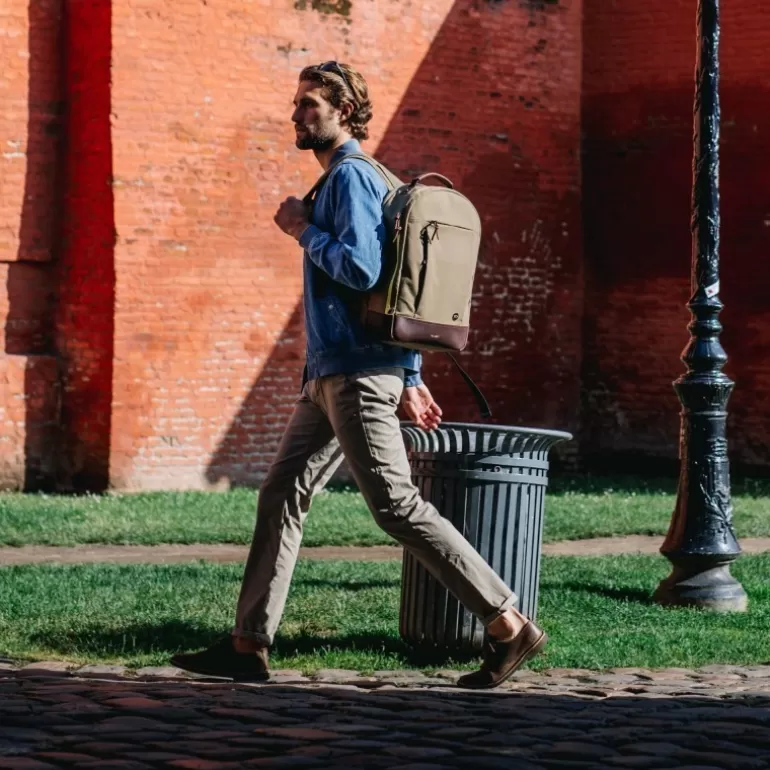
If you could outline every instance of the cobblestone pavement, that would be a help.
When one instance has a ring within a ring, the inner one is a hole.
[[[214,562],[244,562],[248,553],[248,546],[225,544],[167,544],[152,546],[83,545],[70,547],[40,546],[0,547],[0,566],[39,563],[67,564],[108,562],[113,563],[176,563],[203,559]],[[621,537],[611,537],[547,543],[542,546],[543,555],[576,556],[589,556],[642,553],[657,554],[662,543],[663,536],[632,535]],[[321,560],[336,559],[375,561],[401,560],[402,548],[392,546],[356,547],[352,546],[301,547],[300,558]],[[758,553],[770,551],[770,538],[742,538],[741,547],[745,553]]]
[[[770,667],[711,666],[696,671],[620,669],[602,673],[555,669],[544,673],[520,672],[504,688],[484,694],[452,687],[456,672],[441,672],[431,678],[411,672],[381,672],[370,679],[339,671],[323,671],[310,681],[294,672],[280,672],[272,683],[252,685],[190,679],[175,669],[143,669],[131,678],[120,668],[90,666],[67,672],[65,664],[34,664],[17,670],[9,663],[0,665],[0,769],[33,770],[71,767],[128,770],[151,768],[187,768],[194,770],[265,767],[350,768],[398,768],[402,770],[580,768],[678,768],[682,770],[770,768]]]

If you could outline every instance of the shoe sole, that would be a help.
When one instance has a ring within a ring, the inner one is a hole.
[[[547,643],[548,637],[546,633],[542,633],[542,635],[528,648],[502,677],[494,682],[476,686],[465,684],[459,686],[465,689],[493,689],[508,681],[513,674],[528,660],[540,653]]]
[[[172,658],[171,663],[173,666],[183,671],[199,676],[230,680],[240,682],[252,682],[265,681],[269,680],[270,676],[269,672],[261,673],[224,673],[220,672],[216,673],[214,671],[203,668],[195,668],[185,665],[181,665]]]

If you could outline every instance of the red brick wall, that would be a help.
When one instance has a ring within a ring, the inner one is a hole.
[[[695,10],[690,0],[626,2],[432,0],[413,6],[365,2],[257,4],[104,0],[7,0],[0,12],[0,147],[0,264],[5,345],[0,353],[0,486],[100,488],[215,487],[257,482],[274,451],[298,389],[303,353],[300,252],[271,222],[280,199],[306,190],[319,172],[313,158],[294,149],[289,119],[296,77],[304,64],[334,57],[358,66],[369,78],[376,110],[368,148],[404,177],[427,170],[444,172],[477,204],[485,224],[475,295],[472,340],[463,362],[489,396],[497,421],[578,430],[585,456],[603,458],[630,453],[675,458],[679,407],[670,382],[684,370],[677,357],[685,344],[690,253],[689,214]],[[765,434],[770,426],[770,337],[765,296],[770,215],[763,184],[770,156],[766,122],[770,100],[763,77],[770,18],[755,1],[723,8],[723,340],[737,388],[730,404],[730,440],[735,460],[766,466]],[[473,402],[445,360],[427,356],[426,378],[451,420],[477,420]]]
[[[678,357],[687,342],[690,254],[689,216],[691,183],[693,74],[695,57],[695,3],[688,0],[608,3],[599,0],[585,0],[583,48],[584,211],[586,279],[583,436],[582,451],[607,459],[622,452],[676,458],[679,404],[670,383],[685,370]],[[770,160],[770,91],[765,80],[770,16],[758,1],[723,5],[722,70],[722,255],[723,343],[730,359],[725,371],[738,383],[730,403],[729,440],[734,459],[746,464],[767,464],[767,436],[770,425],[770,330],[765,287],[770,277],[770,263],[761,257],[770,249],[770,207],[764,188]]]
[[[0,106],[0,304],[0,320],[4,333],[0,357],[0,487],[48,487],[53,484],[56,467],[59,397],[57,360],[53,355],[53,319],[55,280],[52,266],[61,211],[59,166],[62,124],[62,89],[60,64],[61,6],[60,0],[40,0],[34,3],[20,0],[5,0],[0,11]]]
[[[466,362],[490,397],[500,421],[569,426],[578,401],[579,321],[581,311],[578,195],[580,5],[557,8],[548,3],[496,3],[441,0],[410,6],[368,3],[337,4],[337,12],[322,13],[304,2],[267,13],[265,4],[176,2],[173,10],[152,0],[113,3],[113,141],[116,242],[115,348],[111,464],[112,484],[121,487],[197,486],[252,482],[265,470],[296,396],[302,369],[301,252],[274,225],[271,217],[283,197],[304,192],[319,172],[312,157],[294,150],[289,118],[297,76],[305,64],[334,57],[350,62],[368,75],[376,108],[369,148],[404,175],[430,169],[446,172],[479,205],[486,227],[483,262],[477,289],[474,340]],[[430,360],[427,376],[451,419],[473,418],[472,402],[442,362]]]

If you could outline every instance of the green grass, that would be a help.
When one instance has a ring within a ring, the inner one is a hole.
[[[257,494],[254,490],[240,489],[229,492],[168,492],[110,495],[61,496],[36,494],[0,493],[0,545],[13,546],[27,545],[126,544],[152,545],[162,543],[250,543],[254,525]],[[309,546],[326,545],[372,545],[392,543],[373,521],[360,495],[350,490],[339,489],[316,496],[305,530],[304,544]]]
[[[0,493],[0,546],[37,545],[199,543],[249,543],[255,518],[256,491],[241,489],[225,493],[203,492],[171,492],[112,495],[61,496],[29,494]],[[629,534],[664,535],[674,506],[675,481],[647,482],[634,479],[555,478],[546,496],[545,541]],[[304,545],[372,545],[393,543],[374,523],[359,493],[348,489],[335,489],[316,496],[306,526]],[[749,481],[736,486],[734,493],[735,527],[739,537],[770,535],[770,482]]]
[[[0,569],[0,655],[21,659],[63,659],[72,661],[121,663],[133,666],[166,664],[173,651],[202,647],[229,629],[240,580],[241,566],[196,563],[185,565],[24,566]],[[752,664],[770,661],[770,585],[770,555],[743,557],[733,568],[750,596],[750,612],[723,616],[691,609],[666,609],[649,602],[650,594],[669,569],[661,557],[546,558],[543,567],[539,620],[552,637],[546,655],[536,660],[535,667],[692,667],[711,663]],[[369,671],[393,668],[467,667],[471,662],[409,649],[397,636],[400,574],[398,563],[326,562],[299,562],[273,659],[274,666],[312,671],[324,667]]]

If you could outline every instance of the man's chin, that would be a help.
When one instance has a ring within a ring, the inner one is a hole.
[[[316,137],[305,134],[298,134],[295,138],[295,146],[301,150],[312,150],[323,151],[333,144],[333,140],[320,140]]]
[[[298,149],[303,150],[315,150],[318,143],[315,137],[306,132],[298,132],[295,138],[295,144]]]

